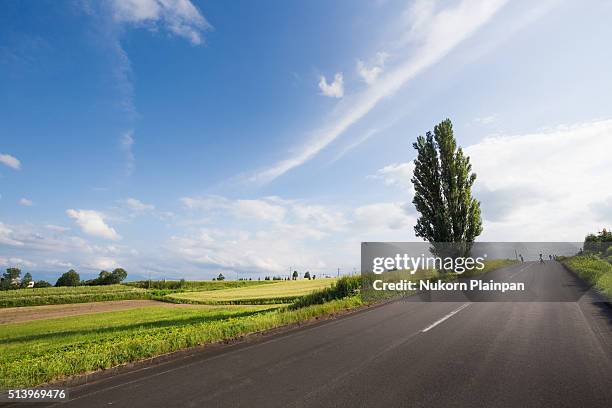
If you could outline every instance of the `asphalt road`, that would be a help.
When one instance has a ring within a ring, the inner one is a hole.
[[[484,294],[470,302],[462,301],[420,302],[413,299],[391,303],[311,327],[295,330],[254,343],[230,347],[215,353],[204,353],[146,369],[120,375],[72,389],[70,401],[60,406],[69,407],[381,407],[612,407],[612,314],[609,306],[598,302],[575,277],[554,261],[514,265],[494,272],[495,281],[525,281],[529,294],[493,297]]]

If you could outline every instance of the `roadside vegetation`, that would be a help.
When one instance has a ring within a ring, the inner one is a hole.
[[[556,259],[563,263],[581,278],[588,283],[593,286],[612,302],[612,232],[605,229],[596,234],[590,234],[585,237],[583,248],[578,255],[571,257],[559,257]]]
[[[580,255],[564,259],[562,262],[578,275],[578,276],[597,289],[609,299],[607,300],[612,300],[612,264],[609,262],[600,258],[595,255]]]

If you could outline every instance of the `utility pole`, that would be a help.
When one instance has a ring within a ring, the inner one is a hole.
[[[340,273],[340,268],[338,268],[337,271],[337,276],[339,279]]]

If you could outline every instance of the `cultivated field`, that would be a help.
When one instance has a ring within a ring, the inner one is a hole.
[[[279,281],[264,285],[252,286],[240,288],[207,291],[187,292],[168,295],[167,297],[183,301],[193,302],[203,304],[259,304],[282,303],[289,303],[300,297],[331,286],[336,282],[336,279],[328,278],[324,279],[287,281]]]
[[[117,301],[110,301],[68,304],[62,304],[38,306],[33,306],[13,308],[0,308],[0,324],[22,322],[34,320],[40,320],[70,316],[126,310],[150,306],[173,307],[199,307],[198,305],[169,303],[150,300],[121,300]]]
[[[75,316],[0,325],[0,388],[32,386],[67,376],[113,366],[190,347],[238,337],[246,334],[306,320],[317,316],[336,312],[357,306],[362,303],[356,296],[290,311],[286,306],[272,305],[205,305],[193,307],[148,307],[114,312],[96,313],[94,318],[90,315]]]
[[[118,300],[139,299],[145,299],[149,296],[145,290],[124,285],[107,285],[103,286],[52,287],[0,291],[0,307],[13,307],[78,303]]]

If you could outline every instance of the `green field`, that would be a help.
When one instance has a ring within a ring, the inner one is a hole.
[[[163,300],[163,297],[169,294],[191,291],[211,291],[232,288],[243,288],[274,283],[276,281],[150,281],[138,281],[124,284],[95,286],[57,287],[22,289],[0,291],[0,308],[59,304],[82,303],[119,300],[152,299]]]
[[[118,365],[186,348],[238,337],[243,335],[305,320],[318,316],[356,307],[362,303],[356,296],[295,310],[275,305],[203,306],[174,308],[162,307],[149,307],[124,311],[100,313],[79,316],[0,325],[0,388],[32,386],[67,376]]]
[[[145,299],[149,298],[148,294],[145,290],[123,285],[108,285],[104,286],[55,287],[9,290],[5,291],[0,291],[0,307],[12,307],[76,303],[118,300]]]
[[[329,287],[337,280],[328,278],[326,279],[283,281],[274,282],[266,285],[262,285],[211,291],[202,291],[171,294],[166,297],[178,300],[202,304],[256,304],[279,303],[289,303],[298,298],[313,292],[319,290]]]

